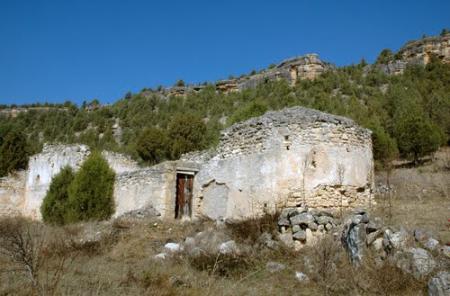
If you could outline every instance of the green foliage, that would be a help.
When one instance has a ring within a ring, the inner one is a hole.
[[[398,150],[397,145],[394,139],[378,124],[373,124],[371,129],[373,133],[372,136],[373,143],[374,157],[382,167],[387,167],[391,162],[393,160],[398,156]]]
[[[182,80],[178,80],[175,85],[175,86],[180,87],[184,87],[185,86],[185,82]]]
[[[205,124],[202,119],[196,116],[188,114],[179,114],[173,118],[172,122],[168,125],[168,136],[171,143],[171,150],[170,155],[172,159],[177,159],[184,153],[192,151],[204,149],[207,145],[206,141],[206,133],[207,129]]]
[[[405,110],[403,110],[396,115],[394,119],[395,124],[394,129],[394,134],[397,139],[399,150],[402,156],[413,159],[416,164],[421,157],[437,150],[442,142],[442,134],[440,131],[439,127],[435,126],[420,110],[419,107],[415,106],[412,104]]]
[[[99,220],[109,219],[114,212],[114,207],[113,192],[114,188],[115,174],[106,161],[99,152],[92,152],[83,164],[71,183],[68,189],[68,209],[65,216],[65,222],[71,223],[80,221]]]
[[[156,128],[151,127],[149,128],[145,128],[140,134],[138,138],[136,146],[136,150],[140,157],[145,161],[151,164],[157,163],[163,160],[167,157],[168,151],[168,143],[167,136],[163,130]]]
[[[389,49],[383,49],[377,58],[376,63],[377,64],[387,64],[392,61],[394,60],[394,56],[393,52]]]
[[[69,208],[68,201],[68,189],[74,178],[74,173],[71,167],[67,166],[62,169],[59,174],[55,175],[52,180],[49,188],[41,206],[41,212],[43,220],[46,223],[60,225],[66,224],[66,216]]]
[[[238,122],[243,121],[252,117],[256,117],[264,114],[268,109],[267,105],[265,103],[253,101],[253,102],[248,103],[241,109],[239,109],[230,117],[229,122],[232,124]]]
[[[24,134],[19,132],[15,130],[10,130],[4,138],[0,134],[0,139],[1,144],[0,149],[0,176],[3,176],[16,170],[22,169],[26,169],[28,162],[27,140]]]

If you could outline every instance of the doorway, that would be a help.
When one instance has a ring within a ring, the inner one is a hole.
[[[193,181],[194,175],[181,173],[177,173],[176,184],[176,194],[175,215],[175,219],[180,219],[184,217],[190,218],[192,214],[192,207],[193,185]]]

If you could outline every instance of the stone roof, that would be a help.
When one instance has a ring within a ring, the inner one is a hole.
[[[331,114],[308,108],[302,107],[290,107],[292,108],[287,108],[277,111],[270,111],[261,116],[253,118],[243,122],[235,124],[225,130],[224,133],[232,132],[237,129],[241,129],[245,126],[260,125],[267,125],[282,126],[292,124],[304,124],[318,122],[323,122],[343,125],[347,127],[360,127],[354,121],[348,118]]]

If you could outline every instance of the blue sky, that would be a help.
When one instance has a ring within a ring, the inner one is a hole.
[[[104,102],[113,102],[120,98],[128,91],[136,92],[145,87],[168,86],[180,78],[190,83],[210,81],[250,72],[289,57],[314,52],[318,53],[322,59],[341,65],[356,63],[362,58],[372,62],[384,47],[396,50],[408,40],[420,38],[423,34],[436,35],[445,27],[450,27],[450,1],[380,1],[350,1],[293,0],[265,1],[261,0],[193,1],[73,0],[0,0],[0,104],[43,102],[62,102],[66,100],[80,102],[97,98]]]

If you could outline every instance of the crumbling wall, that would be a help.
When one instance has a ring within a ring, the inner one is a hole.
[[[20,210],[26,216],[37,219],[41,218],[40,207],[52,180],[53,176],[59,173],[62,168],[66,166],[70,166],[77,169],[88,155],[90,152],[88,147],[84,145],[45,145],[42,152],[30,157],[27,172],[25,190],[25,201],[24,208]]]
[[[45,145],[42,152],[30,157],[28,168],[26,175],[26,180],[24,194],[24,205],[17,210],[24,215],[32,218],[41,219],[40,207],[50,185],[52,179],[64,166],[71,166],[74,170],[78,170],[83,162],[91,152],[88,146],[76,144],[74,145]],[[118,174],[137,170],[138,166],[136,162],[123,155],[116,153],[105,151],[102,154],[105,158],[112,169]]]
[[[194,190],[200,205],[199,214],[214,218],[242,218],[259,215],[265,211],[271,211],[288,205],[304,203],[311,207],[333,208],[338,206],[351,207],[367,203],[373,184],[372,178],[373,170],[371,135],[369,131],[358,126],[352,120],[304,108],[291,108],[276,112],[270,112],[262,116],[231,127],[224,132],[215,156],[204,162],[195,179]]]
[[[25,201],[24,195],[25,187],[26,171],[20,171],[6,177],[0,178],[0,216],[15,216],[20,214],[19,209],[23,208]]]
[[[169,208],[171,205],[166,202],[171,196],[175,194],[175,179],[173,171],[163,166],[157,166],[119,175],[116,180],[114,190],[114,198],[116,207],[114,216],[119,216],[126,212],[145,207],[151,206],[164,217],[173,209]],[[174,209],[175,204],[172,205]]]

